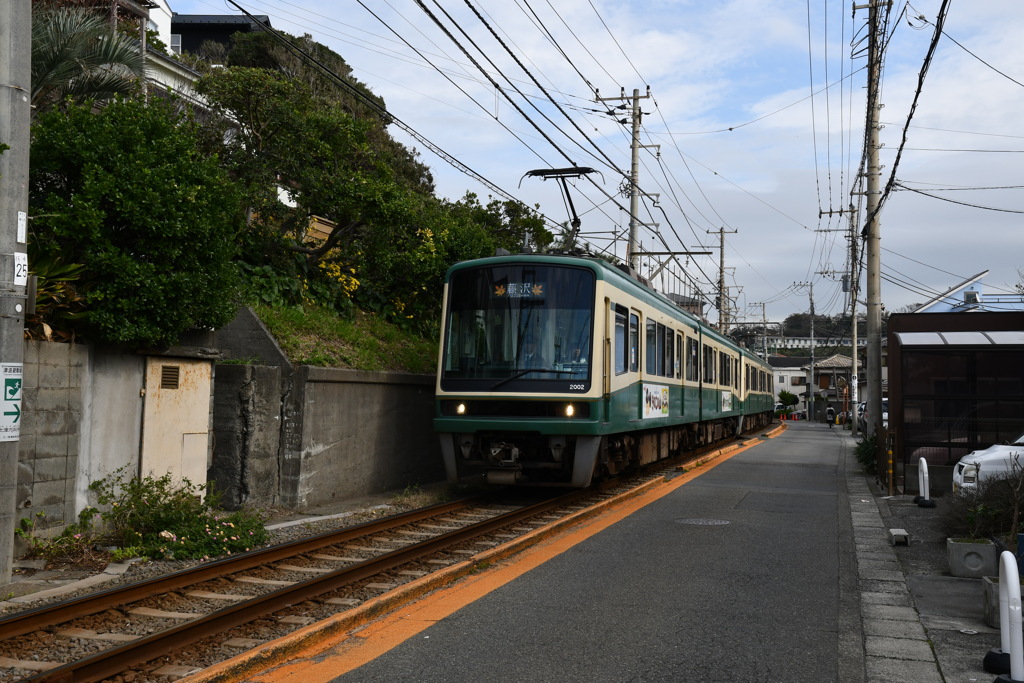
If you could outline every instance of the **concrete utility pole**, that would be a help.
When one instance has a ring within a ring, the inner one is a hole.
[[[761,304],[763,329],[763,358],[767,363],[768,357],[767,330],[766,304],[763,301]]]
[[[719,245],[720,257],[718,287],[718,294],[719,328],[721,332],[726,333],[729,322],[729,299],[726,292],[725,281],[725,259],[724,255],[725,247],[725,234],[734,234],[738,232],[737,230],[726,231],[723,227],[716,231],[705,231],[709,234],[718,234],[720,239]]]
[[[640,109],[640,99],[645,99],[651,97],[649,85],[646,94],[641,96],[638,89],[634,89],[631,98],[631,116],[632,124],[630,190],[630,206],[629,237],[627,245],[627,263],[634,271],[638,271],[639,261],[637,234],[640,223],[638,218],[639,204],[639,185],[638,181],[639,151],[642,146],[639,137],[642,113]],[[627,100],[624,88],[619,97],[596,97],[596,101]]]
[[[814,320],[815,312],[813,294],[813,282],[808,283],[794,283],[794,287],[807,287],[809,290],[810,312],[810,360],[808,386],[807,394],[808,399],[806,420],[810,421],[814,417],[813,404],[815,395],[814,390],[815,356]]]
[[[18,457],[20,430],[24,322],[27,278],[27,228],[31,71],[31,0],[1,0],[0,5],[0,143],[10,147],[0,155],[0,379],[4,392],[0,399],[0,583],[9,583],[12,575],[18,472]]]
[[[858,226],[857,215],[851,202],[849,212],[851,249],[850,260],[851,265],[849,279],[851,328],[852,362],[851,369],[850,396],[851,435],[856,437],[859,427],[857,409],[859,402],[859,343],[857,312],[859,285],[859,278],[857,270],[858,258]]]
[[[870,422],[866,427],[868,434],[879,435],[882,426],[881,335],[881,311],[880,240],[879,210],[881,194],[880,137],[879,119],[881,106],[879,101],[883,37],[879,17],[879,9],[887,4],[889,0],[871,0],[869,4],[868,35],[869,42],[868,61],[868,80],[867,143],[868,147],[866,205],[867,222],[865,228],[866,235],[867,305],[866,329],[867,339],[867,411]]]
[[[849,283],[848,289],[851,294],[851,312],[852,328],[851,332],[852,348],[851,376],[850,401],[850,411],[852,426],[852,436],[857,434],[857,421],[856,410],[858,394],[857,382],[858,378],[858,347],[856,311],[858,284],[856,280],[857,255],[856,212],[852,204],[846,209],[819,211],[819,217],[846,214],[850,223],[849,234],[851,242],[850,270],[847,282]],[[818,230],[818,232],[839,232],[839,229]],[[819,272],[818,275],[833,275],[829,272]]]

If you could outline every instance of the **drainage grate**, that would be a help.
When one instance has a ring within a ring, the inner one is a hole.
[[[717,526],[730,524],[729,520],[710,519],[688,518],[674,520],[677,523],[682,524],[704,526]]]

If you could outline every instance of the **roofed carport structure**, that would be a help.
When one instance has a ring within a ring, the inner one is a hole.
[[[977,312],[969,314],[893,314],[888,321],[890,386],[889,411],[889,428],[893,433],[893,451],[898,482],[901,471],[905,471],[904,487],[916,490],[916,473],[921,457],[927,462],[933,490],[948,490],[953,467],[964,454],[1014,438],[1024,432],[1024,313],[994,313]]]

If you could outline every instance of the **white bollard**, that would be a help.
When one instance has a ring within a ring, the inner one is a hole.
[[[921,507],[928,508],[932,508],[936,507],[936,503],[930,499],[930,489],[928,467],[927,462],[924,457],[919,459],[919,495],[915,498],[915,502]]]
[[[1002,675],[996,680],[1024,681],[1024,642],[1022,634],[1021,589],[1016,557],[1010,551],[1003,551],[1000,556],[999,594],[1001,647],[999,650],[990,650],[984,661],[984,669],[991,673],[1004,674],[1009,673],[1010,679],[1004,679]]]

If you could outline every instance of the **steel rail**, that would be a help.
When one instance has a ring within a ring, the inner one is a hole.
[[[90,683],[111,677],[134,665],[146,662],[210,636],[220,633],[317,596],[373,576],[419,558],[574,501],[594,492],[585,490],[574,492],[501,515],[365,561],[359,564],[282,588],[237,605],[225,608],[178,626],[40,673],[24,680],[34,682],[57,683]]]
[[[0,620],[0,631],[5,639],[101,612],[105,610],[237,572],[243,571],[356,538],[383,531],[468,507],[480,498],[474,498],[440,504],[338,530],[328,531],[317,535],[224,558],[159,577],[101,591],[78,598],[15,614]]]

